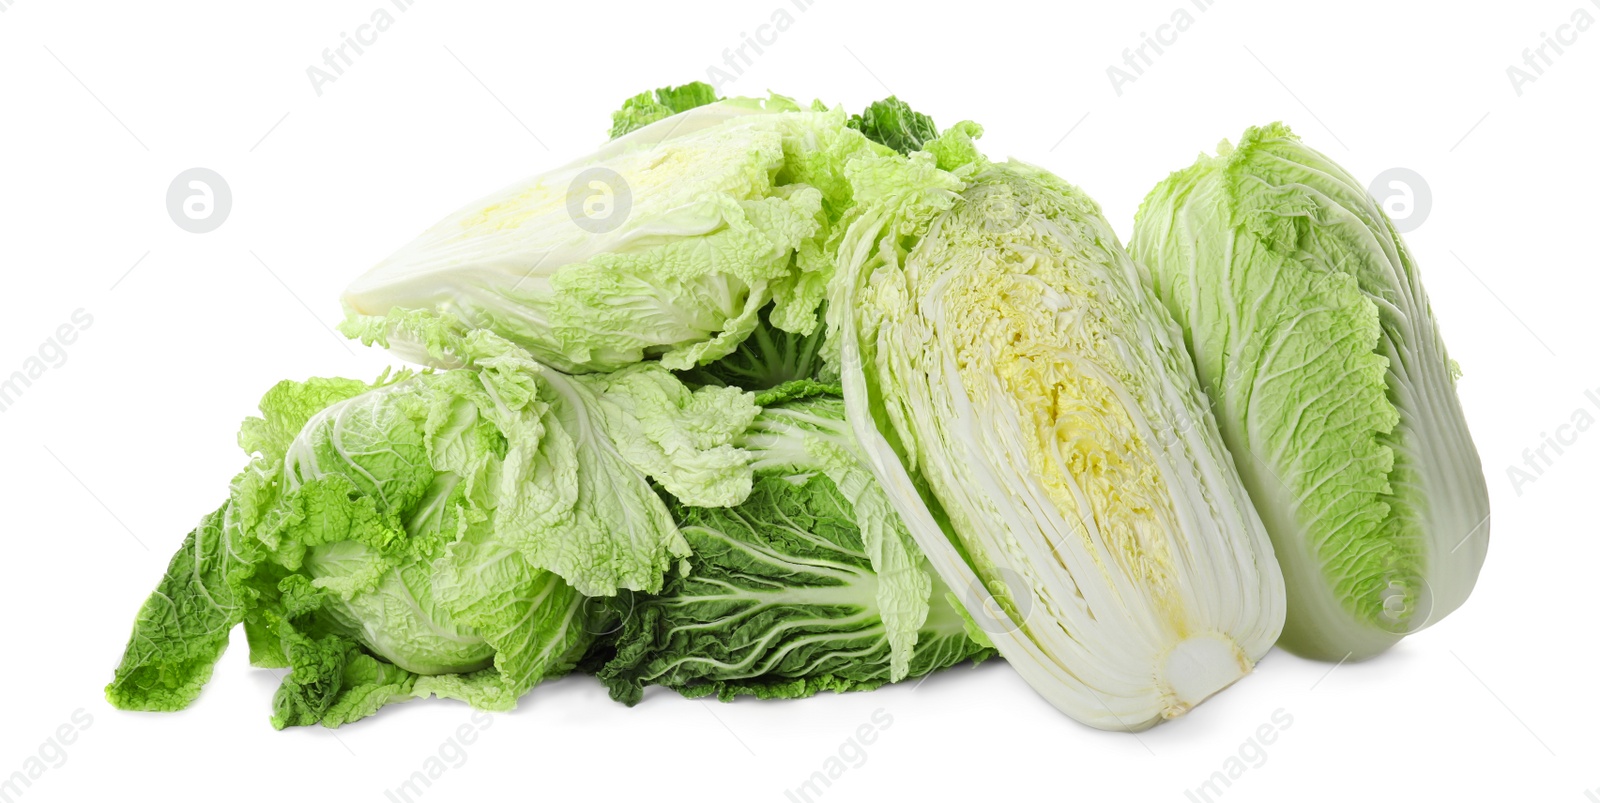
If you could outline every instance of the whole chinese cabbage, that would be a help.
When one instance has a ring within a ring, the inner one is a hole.
[[[464,330],[448,319],[411,316],[385,322],[384,332],[402,331],[466,368],[439,372],[393,374],[371,384],[337,378],[281,383],[262,398],[262,417],[245,421],[239,443],[255,457],[233,483],[229,499],[190,534],[142,610],[107,695],[119,708],[177,710],[195,699],[237,624],[244,623],[254,665],[290,668],[274,702],[274,725],[339,724],[370,714],[385,703],[432,695],[459,698],[482,708],[505,710],[538,681],[571,670],[606,626],[603,609],[585,598],[660,589],[664,574],[690,551],[647,476],[692,503],[729,505],[744,500],[752,486],[748,454],[731,443],[758,414],[752,395],[728,387],[691,391],[658,364],[639,365],[595,380],[567,377],[541,366],[519,347],[489,332]]]
[[[1447,355],[1416,265],[1388,218],[1359,182],[1279,124],[1247,130],[1236,148],[1228,145],[1165,180],[1143,201],[1131,248],[1151,269],[1154,289],[1182,326],[1227,444],[1276,547],[1286,578],[1290,604],[1282,644],[1300,654],[1334,661],[1371,656],[1455,610],[1469,595],[1487,551],[1490,507],[1481,466],[1455,391],[1456,367]]]
[[[859,207],[840,246],[840,273],[828,306],[851,423],[888,495],[936,570],[958,594],[999,651],[1041,695],[1073,718],[1103,729],[1136,730],[1179,715],[1249,672],[1277,639],[1284,613],[1283,582],[1264,531],[1228,458],[1171,317],[1143,288],[1145,280],[1091,200],[1061,179],[1024,163],[988,163],[972,146],[977,126],[963,122],[911,155],[862,157],[847,165]]]

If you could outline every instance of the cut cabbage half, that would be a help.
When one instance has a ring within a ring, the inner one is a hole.
[[[1227,456],[1171,317],[1144,289],[1142,271],[1126,254],[1093,201],[1055,176],[1024,164],[987,164],[970,146],[977,127],[962,123],[917,155],[860,159],[849,166],[861,212],[842,240],[839,283],[829,309],[852,424],[886,490],[926,555],[972,616],[973,624],[1043,697],[1074,719],[1103,730],[1139,730],[1180,715],[1249,672],[1280,634],[1285,606],[1283,582],[1269,540]]]
[[[352,316],[381,319],[399,312],[426,311],[451,315],[472,327],[490,330],[528,350],[543,363],[568,372],[610,371],[653,357],[670,369],[692,368],[731,353],[758,325],[762,308],[772,304],[768,321],[782,331],[809,336],[819,325],[818,311],[833,265],[825,244],[850,201],[841,165],[855,151],[887,151],[848,127],[844,110],[805,109],[776,95],[768,100],[731,99],[685,111],[626,134],[576,162],[505,188],[460,209],[351,283],[343,298]],[[390,344],[405,359],[433,363],[427,346],[396,336]]]

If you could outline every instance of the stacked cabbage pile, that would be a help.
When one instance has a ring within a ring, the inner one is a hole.
[[[1330,660],[1370,655],[1461,604],[1475,578],[1487,538],[1487,495],[1454,392],[1454,378],[1409,254],[1360,185],[1280,127],[1250,130],[1240,145],[1164,181],[1144,204],[1130,258],[1091,199],[1045,170],[982,156],[972,122],[943,131],[893,97],[856,116],[783,98],[718,100],[708,86],[687,85],[632,97],[614,117],[613,140],[592,156],[502,190],[450,216],[349,286],[345,333],[423,364],[366,381],[320,378],[275,385],[238,435],[250,462],[185,541],[142,610],[107,695],[120,708],[175,711],[194,701],[236,626],[243,624],[253,665],[288,669],[272,704],[274,726],[350,723],[394,702],[436,695],[504,711],[544,678],[589,671],[629,705],[655,684],[689,695],[787,697],[875,687],[999,653],[1060,711],[1099,729],[1137,730],[1179,715],[1249,672],[1274,643]]]

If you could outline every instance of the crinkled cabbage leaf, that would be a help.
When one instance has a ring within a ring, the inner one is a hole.
[[[825,690],[844,691],[868,689],[993,654],[980,632],[974,642],[968,620],[943,583],[928,573],[926,562],[854,446],[837,388],[800,380],[761,396],[765,409],[740,444],[751,453],[757,474],[754,490],[743,504],[728,508],[671,507],[692,552],[685,572],[670,574],[661,593],[619,596],[620,627],[608,640],[614,655],[597,673],[616,699],[635,704],[649,684],[669,687],[688,696],[799,697]]]

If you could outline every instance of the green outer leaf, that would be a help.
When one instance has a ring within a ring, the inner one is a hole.
[[[125,653],[105,694],[114,706],[130,710],[177,711],[191,703],[211,676],[213,666],[227,646],[230,629],[241,622],[252,599],[246,585],[260,551],[245,539],[230,538],[224,523],[227,505],[205,516],[173,557],[160,584],[140,609]]]
[[[771,308],[762,311],[760,323],[734,351],[710,363],[679,372],[680,379],[692,386],[730,386],[753,392],[765,391],[796,380],[837,381],[836,373],[823,359],[824,327],[817,327],[811,335],[803,335],[784,331],[772,325],[770,319]]]
[[[871,567],[879,582],[877,602],[891,643],[891,680],[905,677],[922,624],[928,615],[932,586],[923,556],[881,486],[876,481],[847,425],[845,408],[837,388],[802,379],[763,394],[769,404],[740,443],[752,454],[752,464],[758,471],[784,474],[819,473],[827,477],[847,500]]]
[[[902,154],[907,154],[921,150],[925,144],[937,138],[939,134],[937,127],[930,116],[912,110],[908,104],[892,95],[887,98],[870,104],[861,114],[852,116],[848,122],[850,127],[860,131],[871,140]]]
[[[780,406],[815,398],[842,398],[842,389],[837,382],[827,382],[810,379],[796,379],[781,384],[756,395],[755,404],[764,408]]]
[[[644,478],[628,461],[628,452],[608,435],[595,391],[579,381],[551,373],[541,385],[541,401],[549,407],[541,441],[515,437],[507,460],[521,467],[504,473],[499,480],[503,497],[515,501],[496,510],[496,527],[500,538],[523,554],[531,565],[555,572],[585,595],[609,596],[623,589],[651,591],[659,589],[663,572],[689,551],[668,512]]]
[[[744,693],[766,698],[805,696],[823,690],[871,689],[891,680],[891,644],[878,602],[879,579],[864,548],[852,504],[827,477],[768,474],[759,478],[749,500],[735,509],[673,508],[694,551],[687,574],[672,575],[660,596],[637,595],[619,600],[623,624],[612,640],[616,655],[597,673],[616,699],[636,704],[646,685],[664,685],[692,697],[713,694],[725,699]],[[920,624],[916,649],[905,676],[916,676],[990,653],[967,639],[960,617],[940,593],[935,615]]]
[[[282,527],[281,517],[274,513],[282,497],[281,467],[286,453],[297,434],[318,411],[377,386],[407,378],[408,372],[384,373],[373,385],[348,379],[314,379],[305,383],[281,382],[263,396],[263,417],[246,419],[239,432],[239,445],[256,456],[232,481],[230,501],[203,518],[171,560],[162,581],[140,609],[122,660],[106,690],[107,700],[121,709],[177,711],[194,701],[228,643],[230,629],[244,621],[253,604],[262,596],[274,596],[279,572],[261,566],[267,554],[256,533]],[[284,665],[273,657],[273,639],[251,627],[251,658],[258,665]]]
[[[268,603],[251,610],[251,622],[262,640],[275,642],[289,672],[285,674],[273,699],[272,725],[276,728],[321,724],[332,727],[370,715],[385,704],[411,699],[416,675],[375,657],[328,619],[324,610],[327,593],[315,587],[304,575],[288,575],[279,583]]]
[[[751,394],[734,387],[705,387],[691,391],[681,380],[658,365],[646,363],[581,380],[598,394],[596,402],[608,435],[616,442],[629,464],[654,479],[683,503],[701,506],[724,506],[740,502],[749,494],[751,479],[747,454],[731,442],[748,427],[759,412]]]
[[[615,139],[657,121],[681,112],[715,102],[719,99],[715,89],[707,83],[697,81],[675,87],[670,86],[644,92],[627,99],[620,110],[613,113],[610,138]]]
[[[341,690],[315,723],[331,729],[370,716],[386,705],[401,702],[420,695],[414,689],[424,679],[361,651],[349,653],[340,677]],[[307,722],[294,724],[314,724]]]
[[[597,607],[553,572],[535,570],[516,552],[484,530],[476,530],[450,547],[450,556],[435,581],[435,594],[456,620],[475,629],[494,650],[495,681],[501,695],[511,704],[539,682],[568,673],[600,632],[595,622]],[[461,693],[447,681],[424,678],[417,683],[417,692],[456,697],[472,702],[478,695]]]

